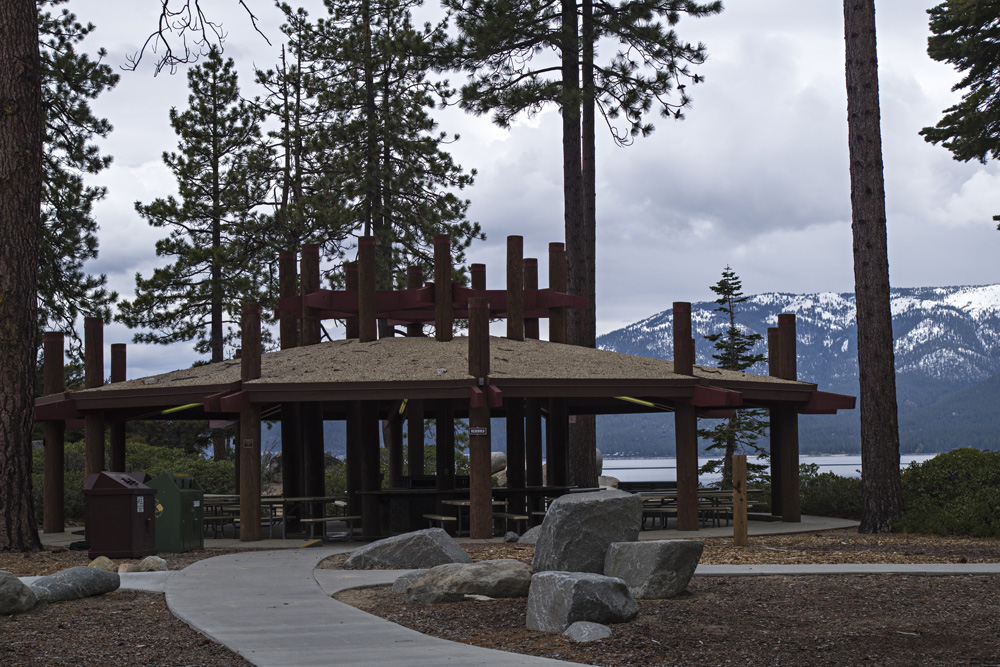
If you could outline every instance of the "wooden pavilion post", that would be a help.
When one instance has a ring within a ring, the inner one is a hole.
[[[45,421],[43,425],[44,441],[43,496],[43,530],[47,533],[60,533],[64,531],[64,497],[65,421]],[[64,334],[60,332],[46,332],[43,337],[43,391],[45,395],[65,392],[64,351]]]
[[[407,281],[406,285],[408,289],[416,289],[422,287],[423,283],[423,269],[419,266],[415,265],[407,267]],[[423,337],[423,324],[420,322],[406,324],[406,331],[407,337]]]
[[[484,399],[480,405],[471,405],[469,412],[470,453],[470,538],[484,539],[492,536],[492,508],[490,407]],[[489,304],[486,298],[474,297],[469,300],[468,372],[476,381],[479,388],[485,391],[490,369],[489,314]]]
[[[301,428],[301,404],[297,402],[281,403],[282,496],[287,497],[299,497],[303,496],[304,480],[304,445]],[[296,264],[296,253],[288,251],[279,254],[279,296],[283,298],[295,296],[298,291],[298,274]],[[294,348],[299,345],[299,317],[290,312],[282,311],[279,315],[279,324],[280,346],[282,350]],[[284,508],[285,528],[287,532],[296,533],[300,530],[299,518],[301,513],[299,507],[289,505]]]
[[[357,494],[361,490],[362,470],[362,461],[364,448],[362,438],[362,405],[360,401],[350,401],[348,405],[346,424],[346,474],[347,514],[352,515],[362,515],[362,497]],[[366,534],[363,528],[362,533]]]
[[[110,461],[109,470],[117,472],[124,472],[126,461],[126,425],[124,419],[117,418],[109,422]],[[126,344],[122,343],[111,344],[111,359],[110,378],[112,383],[124,382],[126,378]]]
[[[549,288],[555,291],[565,293],[567,289],[567,264],[565,247],[564,243],[549,243]],[[559,343],[567,343],[567,309],[563,307],[549,308],[549,341]]]
[[[240,525],[240,542],[257,541],[261,539],[260,497],[261,493],[260,481],[261,469],[261,442],[260,438],[261,424],[260,407],[251,404],[240,412]],[[245,383],[261,377],[261,331],[260,306],[255,303],[247,303],[242,306],[241,379]]]
[[[525,337],[524,296],[525,280],[523,250],[523,237],[511,234],[508,238],[507,253],[507,280],[506,287],[507,309],[507,338],[516,341],[523,341]],[[525,423],[524,398],[504,398],[506,418],[507,488],[512,489],[522,489],[525,485]],[[510,513],[523,514],[526,509],[524,491],[514,491],[508,497],[508,508]]]
[[[525,398],[524,406],[525,486],[543,486],[542,468],[543,454],[541,399],[536,398]],[[538,263],[536,258],[525,258],[524,263],[524,290],[538,290]],[[538,318],[525,318],[525,338],[539,340],[540,330]],[[527,498],[528,512],[542,511],[543,499],[537,496]]]
[[[322,404],[314,402],[300,403],[300,422],[302,445],[302,489],[306,497],[325,496],[325,459]],[[303,297],[320,289],[320,266],[318,245],[311,244],[302,246],[301,258],[302,266],[300,280]],[[313,345],[321,342],[321,315],[318,308],[306,307],[303,299],[302,332],[302,345]],[[320,534],[323,528],[318,525],[313,525],[314,534]],[[318,508],[313,508],[312,516],[318,516]]]
[[[486,265],[481,263],[473,263],[470,268],[470,282],[472,290],[479,290],[481,291],[486,289]]]
[[[441,514],[448,514],[448,508],[442,503],[455,488],[455,456],[454,407],[450,399],[440,399],[435,401],[436,447],[436,480],[437,504],[436,513]]]
[[[424,404],[422,399],[408,399],[406,408],[407,430],[407,465],[408,473],[411,477],[424,474],[425,458],[424,446],[425,442],[424,431]],[[410,266],[407,270],[407,288],[412,289],[420,288],[423,284],[423,269],[419,266]],[[407,337],[423,337],[423,323],[417,322],[406,325]]]
[[[782,484],[780,426],[779,411],[777,406],[772,405],[769,409],[769,458],[771,482],[771,516],[782,516]],[[781,377],[779,362],[779,329],[775,327],[768,327],[767,333],[768,375],[774,377]]]
[[[435,296],[435,339],[442,342],[452,341],[453,336],[453,316],[452,263],[450,240],[450,235],[437,235],[434,240]]]
[[[344,264],[345,276],[345,290],[349,292],[358,292],[359,288],[359,283],[358,266],[357,262],[347,262]],[[355,316],[348,316],[345,320],[345,339],[358,339],[360,335],[359,317]]]
[[[85,388],[94,388],[102,386],[104,382],[103,338],[103,320],[99,317],[85,317]],[[103,413],[85,415],[85,479],[105,469],[105,418]]]
[[[523,285],[525,291],[530,290],[534,291],[538,289],[538,260],[535,258],[525,258],[523,261]],[[524,322],[524,338],[537,340],[540,336],[539,318],[533,318],[525,317]]]
[[[358,242],[359,320],[359,336],[361,342],[371,342],[377,340],[378,336],[376,309],[376,278],[375,241],[373,237],[366,236],[360,238]]]
[[[377,401],[360,401],[360,418],[361,478],[360,491],[362,491],[361,500],[362,534],[364,539],[375,539],[382,536],[382,523],[380,513],[380,500],[377,494],[381,487],[380,454],[380,428]]]
[[[565,486],[568,482],[568,455],[569,421],[566,400],[562,398],[554,397],[549,399],[549,413],[546,425],[547,432],[546,443],[546,483],[550,486]]]
[[[506,286],[507,308],[507,332],[506,337],[511,340],[524,341],[524,278],[523,255],[523,236],[511,235],[507,238],[507,281]]]
[[[697,498],[698,478],[697,441],[697,418],[695,409],[688,400],[678,399],[675,403],[675,447],[677,478],[678,510],[678,529],[687,531],[698,530]],[[673,302],[673,328],[674,372],[681,375],[693,375],[693,355],[691,319],[691,305],[687,302]]]
[[[388,481],[387,486],[391,488],[398,488],[400,484],[400,479],[403,475],[403,428],[402,401],[391,401],[388,406],[388,413],[386,417],[388,437],[386,445],[388,452]]]
[[[801,522],[801,508],[798,464],[799,454],[798,431],[798,412],[794,406],[784,405],[778,409],[778,428],[780,444],[780,456],[782,503],[782,520],[786,522]],[[782,378],[788,380],[797,380],[796,330],[795,314],[778,314],[779,366]]]
[[[733,499],[733,525],[734,529],[733,538],[734,547],[746,547],[748,542],[747,491],[747,458],[745,454],[734,454],[732,461]]]

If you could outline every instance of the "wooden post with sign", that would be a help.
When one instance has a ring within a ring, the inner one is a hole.
[[[748,542],[747,492],[747,462],[746,455],[733,455],[732,467],[733,499],[733,545],[739,547],[746,547]]]
[[[240,490],[240,541],[257,541],[261,539],[260,510],[261,457],[260,436],[261,424],[260,407],[251,404],[240,412]],[[247,303],[242,306],[241,381],[247,382],[261,377],[261,329],[260,306],[255,303]]]
[[[470,453],[470,536],[474,539],[485,539],[492,536],[492,505],[490,408],[484,397],[479,405],[470,406],[469,417]],[[478,389],[485,392],[490,369],[489,318],[489,305],[486,298],[477,297],[469,300],[468,372],[475,380]]]
[[[688,400],[678,399],[674,406],[678,508],[678,529],[688,531],[698,530],[697,500],[698,474],[697,447],[697,418],[695,409]],[[674,373],[682,375],[691,375],[693,371],[693,347],[691,343],[691,307],[689,302],[674,302],[673,307],[673,335]]]

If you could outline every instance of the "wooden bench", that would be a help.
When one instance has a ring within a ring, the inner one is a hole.
[[[455,516],[436,514],[424,514],[422,517],[428,519],[430,527],[434,527],[436,521],[438,527],[445,528],[446,523],[459,520]]]
[[[239,516],[238,512],[226,512],[222,513],[203,514],[203,525],[206,533],[211,529],[213,538],[217,539],[221,537],[225,537],[225,526],[232,524],[234,527],[234,535],[238,529],[237,525]]]
[[[494,522],[505,520],[513,521],[515,525],[515,530],[519,533],[523,533],[527,526],[527,522],[530,518],[529,515],[506,512],[493,512],[493,518]]]
[[[660,522],[661,529],[666,529],[668,517],[677,517],[677,507],[643,507],[642,528],[645,529],[645,525],[646,519],[652,519],[652,529],[656,529],[657,522]]]
[[[307,518],[299,519],[299,523],[308,525],[317,524],[322,525],[322,538],[326,541],[330,541],[337,539],[348,541],[352,538],[354,530],[354,522],[360,520],[361,516],[349,515],[338,515],[322,518]],[[328,524],[335,522],[344,522],[346,525],[346,530],[338,533],[332,533],[328,532]]]

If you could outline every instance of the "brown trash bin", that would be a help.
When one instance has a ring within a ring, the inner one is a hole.
[[[89,475],[84,488],[85,535],[89,545],[89,557],[106,556],[110,558],[141,558],[157,554],[155,536],[155,490],[144,483],[150,479],[145,473],[105,472]]]

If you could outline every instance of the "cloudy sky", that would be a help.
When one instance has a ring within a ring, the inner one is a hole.
[[[699,69],[706,82],[687,88],[695,100],[682,122],[655,118],[656,132],[626,148],[615,147],[607,133],[598,135],[598,303],[598,333],[607,332],[669,307],[672,301],[704,301],[727,263],[742,277],[746,293],[852,291],[852,274],[842,4],[796,0],[729,0],[722,15],[698,20],[683,19],[676,29],[682,38],[707,44],[710,60]],[[928,0],[877,1],[882,122],[888,213],[891,282],[900,287],[995,283],[1000,280],[996,259],[1000,238],[990,217],[1000,212],[1000,172],[996,166],[955,163],[945,149],[925,143],[918,133],[958,98],[950,89],[958,77],[949,66],[931,61],[926,54]],[[480,173],[468,195],[471,218],[480,222],[489,239],[469,250],[469,261],[487,263],[490,287],[502,287],[507,234],[524,235],[526,256],[540,257],[540,275],[547,275],[547,242],[563,240],[559,114],[552,108],[505,131],[452,108],[439,114],[441,128],[462,135],[451,151],[459,163]],[[134,214],[133,203],[171,194],[175,185],[160,156],[177,145],[167,117],[170,106],[185,107],[187,94],[185,73],[153,75],[151,66],[123,73],[121,83],[93,106],[116,127],[101,148],[114,157],[114,165],[96,179],[110,188],[108,198],[97,207],[101,254],[89,270],[108,274],[110,284],[124,296],[132,296],[136,271],[148,274],[158,263],[153,246],[160,233]],[[264,0],[249,1],[272,45],[255,33],[235,0],[205,4],[224,21],[226,55],[237,60],[243,94],[254,95],[252,68],[273,66],[280,47],[279,12]],[[138,49],[155,22],[158,3],[72,0],[69,8],[98,28],[86,44],[108,49],[107,62],[117,66]],[[130,378],[190,365],[195,358],[187,347],[129,346]],[[130,342],[131,334],[118,324],[107,329],[105,342]],[[614,54],[610,44],[600,46],[599,59]]]

